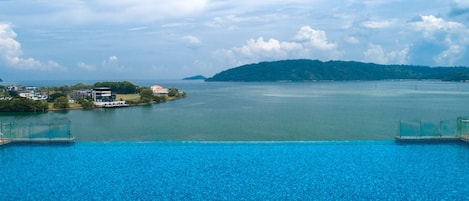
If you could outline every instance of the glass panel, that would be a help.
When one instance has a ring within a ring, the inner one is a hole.
[[[433,122],[425,121],[421,121],[420,127],[421,127],[420,131],[421,131],[420,135],[423,136],[440,136],[439,127],[439,122]]]
[[[406,136],[413,137],[420,136],[420,121],[416,120],[410,120],[406,121],[402,120],[400,122],[399,131],[401,138],[402,136]]]
[[[440,124],[440,132],[442,136],[456,136],[456,123],[453,121],[448,120],[444,121],[441,121]]]
[[[62,119],[53,119],[48,122],[42,122],[24,123],[14,124],[11,122],[2,122],[0,128],[4,138],[9,138],[13,139],[18,138],[26,138],[33,139],[44,138],[48,139],[57,138],[73,138],[70,132],[71,122],[69,119],[65,119],[61,118]]]

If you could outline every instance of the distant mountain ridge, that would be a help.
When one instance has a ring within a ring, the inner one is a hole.
[[[217,74],[205,81],[238,81],[242,82],[261,81],[299,81],[332,80],[374,80],[397,79],[436,79],[448,81],[454,81],[469,80],[469,68],[465,67],[434,67],[406,65],[383,65],[371,63],[367,63],[352,61],[330,61],[324,62],[317,60],[300,59],[296,60],[284,60],[244,65],[226,70]]]

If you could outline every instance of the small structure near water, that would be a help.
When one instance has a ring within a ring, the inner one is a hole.
[[[437,122],[418,120],[413,120],[407,121],[401,120],[399,123],[399,135],[395,137],[396,141],[401,142],[426,142],[431,141],[435,142],[448,141],[461,141],[461,140],[469,142],[469,117],[458,117],[456,121],[446,121],[444,120]]]
[[[75,140],[74,136],[72,136],[70,131],[71,121],[68,119],[61,118],[59,119],[52,119],[47,122],[12,122],[14,121],[6,122],[0,122],[0,145],[12,143],[73,143]]]

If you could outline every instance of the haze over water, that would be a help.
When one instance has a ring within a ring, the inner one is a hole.
[[[43,114],[1,114],[0,121],[13,120],[17,122],[29,122],[48,121],[58,118],[69,118],[72,123],[71,131],[78,141],[227,141],[286,141],[333,140],[388,140],[397,135],[399,120],[426,120],[430,121],[455,120],[459,116],[469,116],[469,109],[467,105],[469,98],[469,83],[430,81],[365,81],[331,82],[277,83],[243,83],[187,81],[133,81],[140,86],[147,86],[157,84],[167,87],[175,87],[188,93],[187,98],[152,105],[110,109],[76,110],[61,112],[50,112]]]

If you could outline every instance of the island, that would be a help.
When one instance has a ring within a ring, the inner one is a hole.
[[[375,80],[398,79],[435,79],[447,81],[462,81],[469,80],[469,68],[465,67],[437,67],[404,65],[383,65],[371,63],[367,63],[352,61],[330,61],[324,62],[317,60],[299,59],[297,60],[284,60],[244,65],[223,71],[206,80],[207,81],[222,81],[251,82],[308,81],[335,80],[335,81],[352,80]]]
[[[183,80],[206,80],[207,78],[205,76],[201,75],[198,75],[194,76],[183,78]]]

